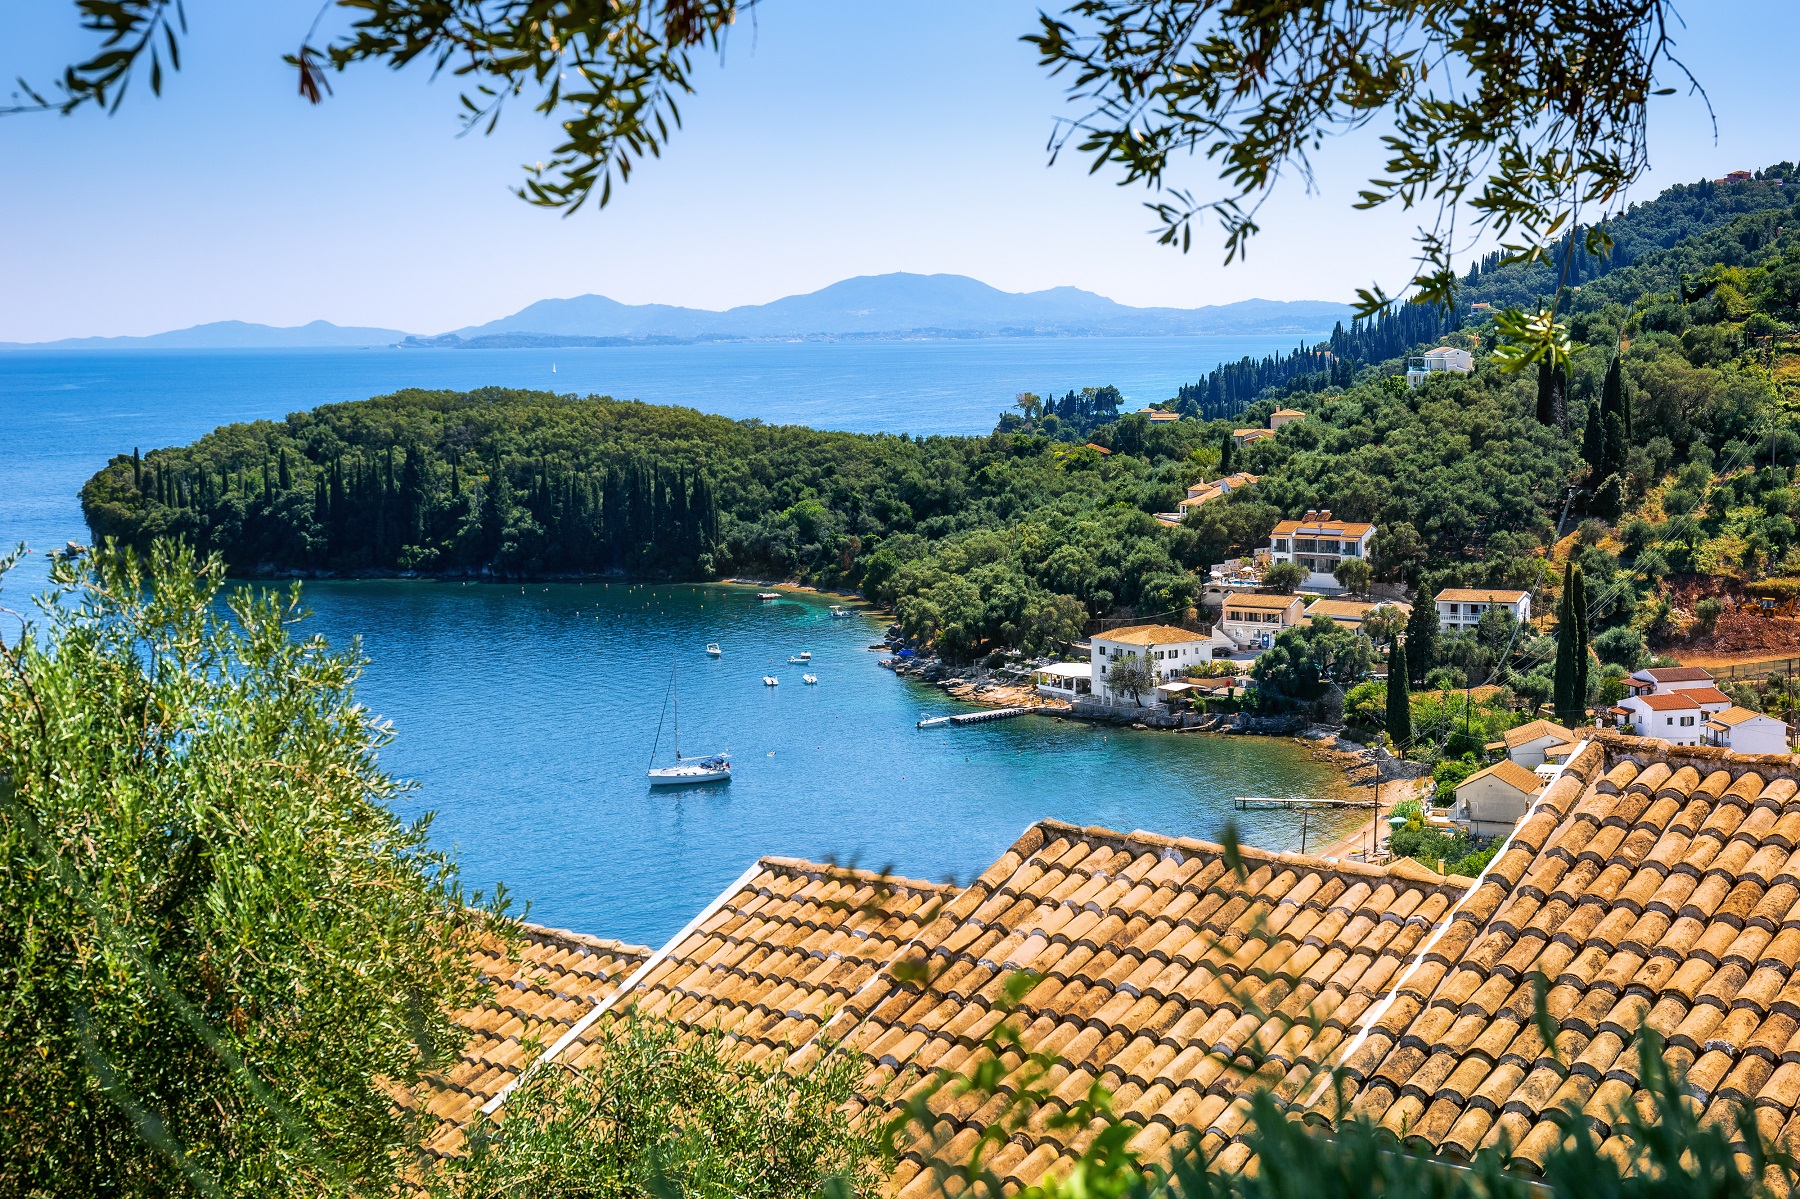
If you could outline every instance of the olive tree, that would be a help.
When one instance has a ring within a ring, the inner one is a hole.
[[[495,903],[480,909],[459,891],[454,864],[427,844],[427,822],[402,823],[388,806],[401,790],[376,764],[387,730],[352,698],[359,659],[290,635],[299,596],[225,589],[222,561],[159,542],[148,562],[113,548],[58,557],[37,618],[0,644],[0,1193],[23,1195],[360,1195],[393,1192],[415,1158],[424,1116],[395,1104],[393,1093],[461,1048],[451,1015],[481,993],[471,949],[508,928]]]

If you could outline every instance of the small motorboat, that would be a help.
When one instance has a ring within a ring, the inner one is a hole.
[[[706,655],[716,658],[722,656],[722,650],[718,643],[708,643],[705,648]]]
[[[817,676],[809,673],[802,676],[803,684],[812,685],[818,682]]]
[[[922,729],[938,727],[948,725],[952,719],[948,716],[926,716],[918,721],[916,727]]]
[[[789,664],[798,664],[807,660],[807,656],[803,655],[792,655],[787,660]]]
[[[804,650],[799,653],[798,658],[801,661],[809,661],[813,656],[811,651],[807,650]]]
[[[764,603],[776,601],[781,598],[780,593],[774,592],[759,592],[757,598]]]
[[[856,615],[854,611],[840,605],[831,605],[828,610],[830,619],[848,619],[852,618]]]
[[[762,680],[765,686],[772,687],[779,685],[779,679],[774,676],[765,675]]]

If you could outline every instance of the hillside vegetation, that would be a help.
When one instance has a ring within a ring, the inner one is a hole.
[[[1577,349],[1561,415],[1538,419],[1536,379],[1493,368],[1494,329],[1477,310],[1428,338],[1474,349],[1479,369],[1407,389],[1399,357],[1359,364],[1350,348],[1388,352],[1439,319],[1421,310],[1339,335],[1334,350],[1307,349],[1312,364],[1242,402],[1245,371],[1224,367],[1165,406],[1223,413],[1153,425],[1104,386],[1044,399],[1024,394],[989,437],[921,437],[823,432],[609,399],[487,389],[466,393],[410,391],[217,430],[192,445],[117,457],[82,490],[92,533],[141,547],[169,535],[221,553],[236,573],[409,571],[505,577],[612,573],[651,578],[778,576],[861,590],[894,608],[909,632],[957,658],[1001,646],[1046,650],[1100,616],[1174,614],[1194,603],[1204,567],[1263,542],[1274,521],[1316,509],[1378,524],[1376,578],[1427,590],[1449,584],[1539,587],[1541,612],[1555,601],[1555,573],[1572,553],[1590,580],[1595,649],[1624,664],[1688,630],[1669,580],[1688,575],[1747,580],[1796,566],[1789,471],[1800,457],[1800,436],[1789,428],[1789,324],[1800,317],[1800,216],[1780,204],[1789,188],[1761,181],[1677,188],[1620,219],[1614,259],[1586,262],[1568,305]],[[1505,670],[1520,678],[1546,665],[1554,640],[1507,635],[1448,639],[1415,670],[1483,680]],[[1203,506],[1173,529],[1157,522],[1193,484],[1229,469],[1261,475],[1260,485]],[[1546,268],[1489,263],[1471,271],[1470,296],[1554,283]],[[1228,450],[1232,428],[1260,424],[1282,404],[1308,413],[1267,440]],[[1614,356],[1621,368],[1611,417],[1603,409]],[[1598,519],[1580,539],[1557,541],[1584,518]]]

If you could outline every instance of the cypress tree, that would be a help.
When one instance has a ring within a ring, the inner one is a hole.
[[[1536,408],[1536,415],[1540,424],[1547,426],[1555,425],[1555,400],[1556,372],[1553,368],[1550,360],[1546,358],[1540,362],[1538,373],[1538,382]]]
[[[1408,672],[1412,680],[1422,682],[1436,663],[1439,625],[1435,603],[1428,599],[1421,588],[1420,597],[1408,619],[1405,636],[1405,655]]]
[[[1605,414],[1600,475],[1603,482],[1607,477],[1623,474],[1626,454],[1626,437],[1622,417],[1616,411]]]
[[[1597,482],[1602,478],[1603,428],[1604,415],[1599,403],[1590,401],[1582,444],[1582,456],[1589,468],[1590,482]]]
[[[1403,753],[1412,740],[1410,705],[1406,678],[1409,665],[1401,641],[1397,639],[1390,649],[1386,690],[1386,729],[1397,754]]]
[[[1573,568],[1574,601],[1572,610],[1575,636],[1573,710],[1575,726],[1585,723],[1587,698],[1589,689],[1589,627],[1585,583],[1579,565]]]
[[[138,448],[134,447],[132,458],[134,488],[141,492],[143,488],[141,455]]]
[[[1235,444],[1231,429],[1225,431],[1222,441],[1219,468],[1221,476],[1228,475],[1233,472]]]
[[[285,492],[293,486],[287,450],[284,446],[280,451],[278,465],[278,481],[280,489]]]
[[[1553,684],[1550,705],[1559,724],[1570,725],[1570,713],[1575,710],[1575,644],[1577,640],[1573,610],[1575,606],[1575,563],[1571,559],[1562,569],[1562,600],[1557,607],[1557,659],[1552,677]]]

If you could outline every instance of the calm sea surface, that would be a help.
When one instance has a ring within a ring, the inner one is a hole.
[[[940,695],[876,667],[877,622],[829,620],[825,600],[795,595],[765,606],[744,589],[720,586],[498,585],[391,581],[308,583],[313,627],[341,645],[359,636],[369,664],[359,697],[396,727],[383,763],[420,786],[402,801],[403,815],[436,811],[435,839],[457,850],[472,887],[504,880],[542,922],[658,944],[760,853],[788,854],[965,880],[985,868],[1032,820],[1045,816],[1118,828],[1215,837],[1230,816],[1232,796],[1320,793],[1334,776],[1285,742],[1099,730],[1037,717],[957,730],[915,730],[920,715],[957,710]],[[87,539],[76,498],[80,484],[114,452],[187,442],[221,423],[266,417],[411,386],[467,388],[491,383],[679,403],[736,417],[855,430],[981,432],[1015,393],[1114,383],[1135,403],[1162,400],[1221,360],[1288,349],[1294,336],[886,343],[810,343],[540,351],[409,351],[0,353],[0,543],[49,548]],[[730,785],[652,794],[643,781],[673,661],[680,661],[683,750],[730,748],[738,769]],[[1245,840],[1276,849],[1298,846],[1298,827],[1288,813],[1236,813]],[[45,578],[36,554],[6,581],[3,603],[14,607]],[[786,660],[804,649],[815,655],[804,667]],[[725,647],[720,660],[704,655],[709,640]]]

